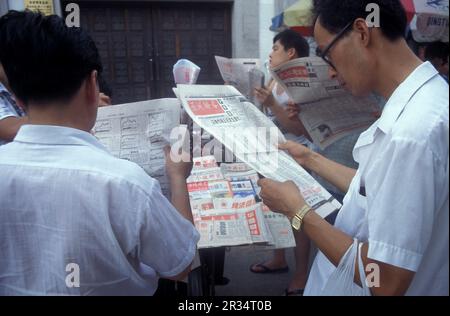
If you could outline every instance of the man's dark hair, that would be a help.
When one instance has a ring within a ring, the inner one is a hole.
[[[31,101],[41,104],[53,101],[69,101],[79,89],[83,81],[96,69],[101,74],[102,68],[100,57],[95,44],[89,35],[82,28],[70,28],[66,26],[63,19],[55,15],[47,16],[29,11],[10,11],[0,18],[0,61],[3,66],[11,88],[15,95],[27,105]]]
[[[282,44],[286,51],[292,48],[295,49],[299,58],[308,57],[310,53],[310,48],[308,43],[304,37],[295,31],[290,29],[288,29],[281,32],[274,37],[273,42],[275,44],[278,40]]]
[[[427,45],[425,51],[425,58],[427,61],[431,61],[436,58],[438,58],[445,62],[447,62],[447,61],[449,54],[449,45],[448,43],[438,42],[434,42]]]
[[[380,9],[380,28],[385,37],[392,41],[405,37],[407,26],[407,18],[405,10],[400,0],[314,0],[314,12],[315,20],[319,19],[322,26],[331,33],[336,34],[340,32],[349,23],[359,18],[366,19],[371,12],[366,12],[367,4],[377,4]]]

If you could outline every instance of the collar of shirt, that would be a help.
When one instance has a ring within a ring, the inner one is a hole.
[[[9,92],[4,85],[0,82],[0,93],[4,92],[8,92],[9,94]]]
[[[382,115],[366,132],[362,133],[358,141],[355,146],[355,150],[359,148],[373,143],[377,132],[379,130],[386,134],[389,133],[392,127],[399,118],[410,100],[419,89],[426,83],[433,78],[438,75],[437,70],[429,62],[425,62],[415,69],[394,92],[385,105]]]
[[[89,146],[108,153],[108,150],[91,134],[84,131],[72,128],[60,126],[38,125],[23,125],[19,130],[13,142],[29,143],[34,144],[57,145]]]

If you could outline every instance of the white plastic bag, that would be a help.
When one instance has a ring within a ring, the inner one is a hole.
[[[366,283],[366,277],[363,264],[361,257],[361,248],[357,239],[354,239],[354,241],[342,258],[338,266],[329,278],[323,290],[321,295],[326,296],[371,296],[371,293]],[[354,283],[355,265],[356,257],[358,253],[358,246],[359,248],[358,265],[362,286],[360,287]]]
[[[173,72],[174,78],[176,84],[196,84],[201,68],[192,62],[186,59],[179,59],[173,68]]]

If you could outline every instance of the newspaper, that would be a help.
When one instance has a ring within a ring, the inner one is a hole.
[[[258,69],[260,69],[260,63],[259,59],[231,59],[219,56],[215,56],[218,67],[224,82],[235,87],[241,93],[248,98],[253,99],[253,89],[262,87],[264,84],[264,73]]]
[[[159,181],[164,195],[169,198],[169,183],[165,171],[165,157],[163,149],[168,143],[169,136],[172,129],[179,125],[180,115],[180,102],[176,99],[160,99],[155,100],[104,107],[98,109],[97,121],[93,130],[94,134],[105,147],[116,157],[134,162],[141,166],[148,174]]]
[[[264,177],[284,182],[290,180],[297,184],[307,204],[313,208],[320,216],[325,217],[341,207],[340,203],[336,200],[307,172],[291,157],[285,152],[278,150],[278,144],[285,141],[282,134],[272,121],[257,109],[232,86],[201,86],[178,85],[178,89],[183,106],[195,123],[207,131],[232,152],[239,159]],[[260,127],[266,134],[260,134]]]
[[[301,58],[290,61],[271,70],[272,76],[283,88],[294,102],[301,105],[300,119],[316,145],[323,149],[340,139],[352,133],[360,132],[366,129],[375,122],[379,115],[380,109],[371,99],[354,97],[340,85],[338,81],[328,77],[328,66],[321,58],[315,57],[309,58]]]
[[[323,150],[335,142],[350,134],[363,132],[376,121],[380,114],[380,108],[371,100],[367,98],[361,99],[346,95],[333,98],[320,100],[316,102],[303,104],[301,106],[300,119],[316,145]]]
[[[295,238],[294,237],[291,224],[287,217],[281,214],[273,212],[264,204],[262,206],[263,216],[272,236],[277,236],[273,240],[273,242],[264,247],[267,249],[277,249],[292,248],[296,246]]]
[[[262,211],[262,203],[256,203],[254,196],[249,196],[245,197],[236,197],[232,199],[217,199],[214,204],[217,211],[225,211],[232,210],[238,214],[246,224],[250,233],[250,243],[257,244],[273,244],[273,237],[268,226],[265,221]]]
[[[242,198],[234,195],[230,181],[224,180],[211,180],[213,181],[192,182],[188,183],[188,189],[191,207],[194,223],[200,234],[200,240],[198,244],[199,249],[204,248],[241,245],[256,243],[266,243],[273,242],[268,227],[266,226],[260,205],[256,203],[255,198],[252,194]],[[216,178],[217,172],[221,173],[214,156],[203,157],[195,158],[193,162],[193,169],[190,178],[191,181],[196,180],[200,173],[206,178]],[[208,176],[208,173],[215,175],[212,177]]]
[[[240,192],[242,190],[247,191],[252,190],[256,196],[260,196],[259,195],[261,188],[257,184],[259,177],[257,172],[248,167],[245,163],[239,163],[227,164],[223,163],[221,166],[221,170],[224,178],[233,183],[236,184],[242,183],[244,186],[244,188],[240,187],[235,188]],[[251,189],[248,183],[248,181],[250,181]]]
[[[295,247],[295,239],[292,230],[290,221],[282,214],[272,212],[266,205],[261,204],[262,213],[264,217],[264,222],[267,230],[269,231],[268,236],[272,236],[272,239],[265,248],[270,249],[278,249]],[[221,164],[221,168],[225,179],[232,181],[232,183],[246,183],[250,182],[254,190],[254,194],[258,200],[260,199],[259,194],[261,189],[257,184],[259,177],[257,172],[248,167],[245,163],[234,163],[232,164]],[[237,195],[241,192],[242,188],[233,188],[233,192]]]
[[[250,232],[245,222],[243,215],[232,210],[228,212],[223,211],[219,213],[214,213],[208,216],[201,217],[199,221],[195,223],[196,227],[200,234],[200,239],[197,245],[198,249],[211,248],[227,246],[236,246],[250,244],[251,240]]]

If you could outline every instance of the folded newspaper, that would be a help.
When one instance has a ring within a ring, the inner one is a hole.
[[[260,202],[256,202],[258,198],[256,184],[258,177],[257,173],[241,163],[235,164],[223,164],[219,168],[213,155],[194,159],[194,165],[191,175],[188,179],[188,188],[191,207],[195,226],[200,233],[199,249],[205,248],[229,246],[235,246],[251,244],[260,245],[273,249],[295,247],[295,241],[290,224],[286,217],[275,214]]]
[[[283,135],[270,119],[262,113],[233,87],[229,86],[178,85],[178,90],[183,107],[195,123],[212,135],[233,153],[241,161],[265,177],[283,182],[290,180],[297,184],[305,200],[320,216],[325,217],[341,207],[340,203],[328,192],[286,152],[278,150],[278,144],[285,141]]]
[[[323,149],[340,139],[352,133],[361,132],[365,130],[377,120],[380,110],[379,106],[369,98],[358,98],[353,96],[341,86],[337,80],[330,79],[328,73],[328,65],[320,58],[316,57],[294,59],[271,70],[274,80],[283,87],[293,101],[301,106],[300,119],[316,145]]]
[[[169,198],[169,185],[165,171],[165,157],[163,148],[168,144],[169,135],[173,128],[179,126],[180,118],[180,103],[178,99],[160,99],[98,108],[97,121],[93,130],[94,134],[105,147],[116,157],[134,162],[139,165],[151,176],[159,181],[164,195]]]
[[[264,74],[260,69],[260,63],[259,59],[233,59],[217,56],[215,56],[216,62],[224,82],[235,87],[238,91],[251,100],[256,106],[260,108],[260,106],[254,96],[253,90],[256,88],[261,88],[264,84],[265,78]]]

